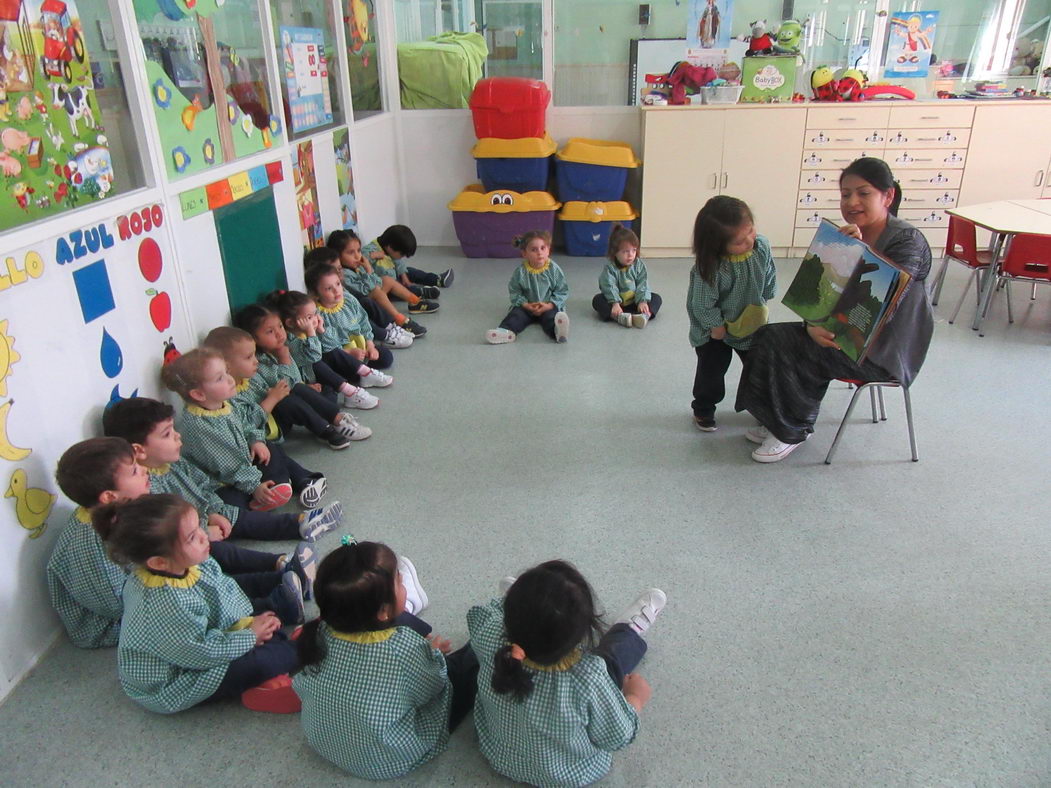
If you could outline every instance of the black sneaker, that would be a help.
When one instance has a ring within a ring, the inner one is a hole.
[[[438,311],[439,305],[437,302],[421,299],[417,303],[409,305],[407,311],[411,314],[425,314]]]
[[[332,450],[340,450],[349,448],[351,441],[345,434],[333,425],[329,425],[322,435],[318,436],[320,440],[326,443]]]
[[[449,287],[453,283],[454,277],[454,272],[452,268],[450,268],[439,274],[439,286],[443,288]]]
[[[718,428],[714,416],[695,416],[693,418],[695,425],[700,431],[709,432],[715,432]]]
[[[434,300],[439,298],[441,294],[440,288],[433,286],[421,286],[421,291],[420,296],[421,298]]]
[[[415,339],[422,338],[427,333],[427,329],[423,326],[410,319],[400,326],[405,330],[412,334]]]

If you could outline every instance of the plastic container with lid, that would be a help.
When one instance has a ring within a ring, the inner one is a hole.
[[[557,147],[552,139],[546,135],[539,138],[530,137],[517,139],[483,138],[472,148],[472,154],[475,158],[478,177],[486,191],[505,189],[521,192],[546,190],[550,172],[551,158]]]
[[[556,172],[559,198],[565,201],[618,201],[622,198],[626,183],[628,170],[638,167],[640,162],[635,156],[629,144],[622,142],[577,138],[571,138],[556,155]]]
[[[453,214],[454,227],[464,255],[473,258],[511,258],[520,256],[520,251],[512,245],[514,238],[530,230],[553,231],[555,212],[562,205],[550,194],[539,190],[522,193],[509,190],[486,191],[479,183],[467,187],[447,205]]]
[[[558,217],[562,222],[564,242],[567,253],[574,256],[606,256],[609,236],[614,224],[619,223],[630,229],[637,215],[629,203],[622,201],[600,202],[569,201],[565,203]]]
[[[545,136],[545,113],[550,100],[550,91],[544,81],[517,77],[490,77],[478,81],[473,89],[469,102],[472,113],[476,136],[480,138],[493,137],[507,139],[531,137],[539,138]]]

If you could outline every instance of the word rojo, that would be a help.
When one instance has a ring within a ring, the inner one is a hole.
[[[144,232],[148,232],[155,228],[159,228],[163,222],[163,211],[160,205],[154,205],[145,207],[126,216],[117,217],[116,223],[119,239],[125,241]]]

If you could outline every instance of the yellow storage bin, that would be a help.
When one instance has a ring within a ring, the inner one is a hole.
[[[575,256],[605,256],[607,251],[609,236],[614,224],[619,223],[630,229],[638,215],[629,203],[623,201],[597,202],[571,201],[565,203],[558,217],[563,223],[563,232],[565,247],[568,254]]]
[[[531,137],[512,139],[490,138],[481,138],[470,151],[475,158],[540,158],[552,156],[558,147],[548,134],[543,137],[537,138]]]
[[[551,158],[558,146],[547,134],[539,138],[530,137],[513,139],[483,138],[472,148],[472,154],[475,158],[477,174],[484,188],[488,191],[506,189],[519,192],[542,191],[547,188],[550,171]]]

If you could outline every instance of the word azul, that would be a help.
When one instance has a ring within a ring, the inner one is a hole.
[[[61,265],[67,264],[91,254],[95,254],[102,249],[107,249],[113,246],[115,242],[104,224],[100,224],[96,227],[73,231],[68,236],[68,243],[66,237],[59,237],[56,243],[56,262]]]

